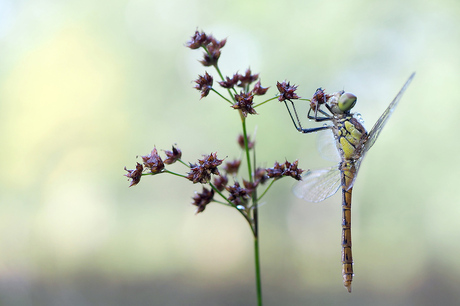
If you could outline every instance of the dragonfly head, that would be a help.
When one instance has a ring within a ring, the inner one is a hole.
[[[357,98],[354,94],[347,92],[342,92],[344,91],[338,93],[340,94],[340,95],[337,100],[336,105],[333,106],[334,111],[338,112],[339,113],[345,113],[350,111],[354,106],[356,104]]]

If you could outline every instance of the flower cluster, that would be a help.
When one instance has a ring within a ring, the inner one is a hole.
[[[231,107],[240,111],[241,115],[245,117],[249,114],[257,114],[254,108],[253,102],[254,96],[263,96],[267,91],[269,87],[262,87],[261,83],[259,79],[259,74],[253,74],[249,68],[244,74],[234,73],[231,77],[227,76],[222,80],[217,82],[222,88],[227,89],[231,97],[227,101],[231,103]],[[203,32],[196,31],[189,42],[186,43],[186,46],[192,49],[204,48],[204,59],[200,62],[205,66],[214,66],[220,75],[222,75],[217,64],[221,54],[221,49],[226,45],[226,39],[219,41],[215,39],[212,35],[208,35]],[[201,92],[201,98],[208,96],[211,91],[215,91],[221,96],[213,87],[213,77],[206,72],[204,75],[199,75],[195,82],[197,84],[194,88]],[[238,94],[235,87],[242,88]],[[250,85],[256,82],[251,90]]]
[[[301,180],[301,173],[305,171],[299,168],[298,167],[298,160],[297,160],[290,164],[287,160],[284,164],[280,164],[276,161],[273,168],[271,168],[267,169],[267,176],[270,178],[279,178],[284,176],[288,176],[292,177],[297,180]]]
[[[212,35],[208,35],[203,32],[195,31],[194,35],[189,42],[186,43],[186,46],[192,49],[197,49],[201,47],[205,50],[204,57],[200,62],[205,66],[216,66],[219,58],[220,58],[221,53],[220,49],[224,47],[226,43],[226,39],[219,41],[215,39]]]
[[[224,162],[224,159],[219,159],[216,152],[205,155],[194,163],[186,163],[182,161],[182,151],[173,145],[172,151],[164,151],[165,158],[161,157],[155,147],[149,155],[141,156],[143,163],[137,163],[136,168],[132,170],[125,169],[128,173],[124,175],[131,180],[130,186],[138,185],[143,175],[155,175],[165,173],[173,174],[186,179],[194,184],[201,183],[203,187],[201,192],[196,192],[192,198],[192,203],[196,208],[196,213],[202,213],[210,202],[217,202],[229,206],[235,207],[244,214],[247,220],[252,220],[252,208],[257,207],[257,189],[271,179],[275,180],[285,176],[289,176],[299,180],[303,170],[297,168],[297,162],[280,164],[276,162],[274,167],[269,169],[254,167],[250,157],[249,150],[254,150],[255,142],[248,137],[243,123],[243,133],[238,136],[237,143],[245,154],[249,179],[239,178],[239,174],[243,159],[239,158]],[[297,87],[285,82],[276,84],[280,94],[254,106],[255,97],[265,95],[269,87],[262,87],[258,73],[253,73],[249,68],[243,73],[235,73],[231,76],[222,77],[218,64],[222,49],[226,43],[226,39],[220,41],[203,32],[195,31],[194,35],[185,45],[192,49],[204,49],[204,56],[201,62],[205,67],[213,66],[222,80],[215,82],[213,76],[206,71],[196,79],[194,88],[201,92],[201,98],[207,97],[212,91],[231,104],[231,108],[238,110],[242,121],[246,120],[248,114],[257,114],[255,107],[277,98],[281,101],[299,98],[295,92]],[[189,169],[183,174],[171,171],[168,167],[177,161]],[[226,98],[213,87],[216,82],[230,95]],[[271,183],[261,195],[264,195],[271,185]],[[215,198],[220,196],[220,200]]]
[[[209,182],[211,178],[211,174],[220,175],[219,171],[217,167],[221,164],[223,160],[219,160],[217,157],[217,152],[209,155],[200,160],[198,160],[198,164],[191,165],[190,171],[187,176],[187,178],[194,183],[200,183],[205,184]]]
[[[172,164],[181,158],[181,151],[173,146],[171,151],[165,151],[167,157],[168,158],[164,160],[160,157],[156,148],[153,149],[150,154],[145,156],[141,156],[143,163],[143,165],[137,162],[136,169],[132,170],[125,169],[128,173],[124,175],[130,179],[131,179],[130,187],[138,184],[145,169],[149,169],[151,171],[145,174],[152,174],[150,175],[162,173],[165,171],[165,164]]]

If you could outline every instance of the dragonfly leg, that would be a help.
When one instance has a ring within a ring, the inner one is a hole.
[[[332,128],[332,126],[324,126],[312,128],[308,128],[304,129],[301,125],[297,112],[292,101],[288,100],[291,102],[294,112],[296,119],[295,121],[294,118],[294,117],[291,112],[285,100],[285,103],[286,107],[293,123],[295,127],[299,132],[304,133],[310,133],[319,131]],[[330,118],[325,118],[328,119]],[[296,121],[297,119],[297,123]]]
[[[307,116],[308,118],[316,121],[317,122],[325,121],[330,120],[332,120],[332,117],[324,111],[318,107],[315,110],[315,114],[314,116],[310,115],[312,108],[310,108],[307,114]],[[326,117],[318,117],[318,111]]]

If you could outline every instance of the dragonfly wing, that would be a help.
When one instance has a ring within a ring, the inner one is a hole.
[[[340,188],[341,184],[340,170],[336,167],[331,168],[311,171],[307,171],[303,176],[301,181],[295,185],[293,189],[293,193],[298,197],[310,202],[318,202],[322,201],[336,193],[339,188]]]
[[[415,73],[413,73],[406,82],[402,88],[394,99],[390,104],[383,114],[382,114],[369,133],[368,139],[365,144],[365,148],[364,152],[370,149],[375,142],[384,126],[393,112],[405,91],[411,82],[415,75]]]
[[[317,143],[317,147],[321,157],[329,161],[337,163],[341,161],[340,155],[337,149],[336,142],[334,138],[333,134],[331,130],[326,130],[317,132],[316,131],[317,135],[316,141]]]

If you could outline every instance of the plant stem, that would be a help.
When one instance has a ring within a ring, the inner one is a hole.
[[[230,101],[230,100],[226,98],[221,94],[213,88],[210,89],[217,94],[222,98],[228,102],[232,105],[234,104]]]
[[[254,203],[253,212],[253,222],[254,244],[254,250],[255,268],[256,288],[257,294],[258,306],[262,306],[262,288],[261,279],[260,260],[259,245],[258,217],[258,207],[257,194],[254,190],[253,197],[253,205]]]
[[[253,180],[253,176],[251,162],[249,153],[248,140],[246,128],[246,121],[244,116],[240,113],[242,121],[243,134],[244,138],[245,151],[246,153],[247,165],[249,176],[249,180],[252,184]]]
[[[262,290],[261,279],[260,266],[259,245],[258,237],[254,235],[254,248],[255,264],[256,284],[258,306],[262,306]]]
[[[270,183],[269,185],[262,194],[257,200],[257,202],[261,200],[262,198],[267,192],[276,180],[274,178]]]
[[[278,96],[274,96],[276,97],[273,97],[269,99],[254,106],[254,108],[255,108],[264,104],[268,102],[278,98]]]

